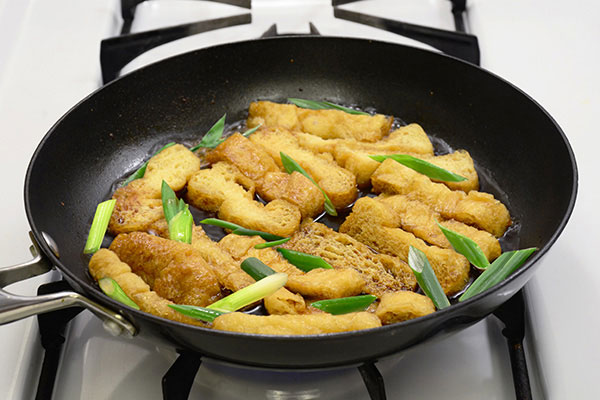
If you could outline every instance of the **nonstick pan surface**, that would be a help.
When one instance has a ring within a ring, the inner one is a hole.
[[[98,90],[69,111],[44,137],[33,157],[26,176],[25,201],[29,223],[45,254],[53,261],[76,290],[123,314],[139,328],[142,337],[238,364],[277,368],[315,368],[357,363],[398,352],[434,336],[463,328],[486,316],[520,289],[533,273],[540,260],[564,228],[574,206],[577,184],[577,172],[573,153],[561,129],[535,101],[509,83],[473,65],[435,53],[394,44],[356,39],[317,37],[285,37],[228,44],[191,52],[156,63],[125,76]],[[497,287],[467,301],[422,318],[380,328],[346,333],[295,337],[250,335],[215,331],[169,321],[128,308],[103,295],[87,272],[87,258],[81,255],[96,204],[110,196],[112,184],[142,162],[155,150],[172,140],[194,143],[225,112],[229,121],[244,120],[249,102],[259,100],[285,101],[288,97],[322,99],[392,115],[407,123],[418,122],[432,138],[442,139],[453,149],[468,149],[490,192],[505,202],[519,227],[517,248],[534,247],[540,248],[520,270]],[[57,242],[61,258],[56,257],[41,237],[44,231]]]

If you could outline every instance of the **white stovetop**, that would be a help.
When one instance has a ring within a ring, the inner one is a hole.
[[[527,287],[531,308],[531,327],[527,341],[536,397],[598,399],[600,390],[594,385],[600,363],[599,320],[593,304],[600,282],[594,249],[599,240],[600,175],[595,158],[600,144],[596,123],[600,102],[600,48],[596,40],[600,37],[600,3],[593,1],[561,1],[525,0],[509,3],[499,0],[473,0],[469,2],[470,24],[480,41],[483,66],[516,84],[543,105],[563,128],[575,151],[580,173],[579,197],[569,224]],[[0,0],[0,128],[3,132],[0,153],[3,192],[0,203],[3,214],[0,247],[0,266],[11,265],[28,259],[28,227],[23,207],[22,186],[29,158],[46,130],[73,104],[100,85],[99,40],[119,32],[118,0],[21,0]],[[411,351],[402,359],[394,358],[378,363],[386,382],[388,398],[494,398],[514,398],[506,350],[495,318],[490,318],[452,337]],[[173,352],[112,338],[99,329],[99,323],[85,314],[74,323],[55,395],[56,399],[160,398],[160,382],[150,376],[162,376],[173,359]],[[253,398],[290,399],[289,394],[278,390],[301,392],[305,398],[368,398],[357,371],[350,370],[320,375],[266,375],[260,372],[236,371],[209,363],[202,366],[190,398],[217,399]],[[29,398],[35,390],[40,360],[36,321],[32,318],[0,328],[0,350],[4,356],[0,369],[0,398]],[[438,27],[453,28],[447,0],[380,0],[344,6],[351,9],[363,6],[368,13],[424,24],[434,20]],[[288,7],[295,1],[254,0],[255,15],[252,29],[263,33],[284,5]],[[214,31],[209,38],[187,38],[134,61],[129,70],[163,53],[170,54],[220,38]],[[313,21],[324,35],[335,26],[324,25],[327,7],[307,8],[328,1],[310,0],[294,17]],[[285,18],[279,25],[280,32],[308,31],[307,23]],[[44,277],[9,287],[18,293],[33,294]],[[165,1],[142,5],[139,10],[150,22]],[[223,40],[238,40],[249,34],[241,26],[223,34]],[[368,34],[383,40],[394,40],[392,35],[365,28]],[[217,5],[211,18],[232,12],[225,6]],[[344,382],[345,393],[334,395],[340,382]],[[382,4],[394,6],[392,11],[378,9]],[[222,377],[233,375],[237,378],[233,383]],[[204,18],[190,13],[190,20]],[[134,29],[147,29],[142,23]],[[358,28],[351,33],[360,36]]]

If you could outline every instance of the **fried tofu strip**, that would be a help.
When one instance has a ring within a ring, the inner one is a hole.
[[[329,197],[336,208],[341,209],[349,205],[356,199],[357,195],[356,180],[353,174],[342,168],[333,161],[318,155],[304,148],[300,145],[295,137],[290,131],[280,128],[264,128],[257,131],[250,136],[251,141],[264,147],[279,166],[282,167],[280,152],[284,152],[302,166],[318,184]]]
[[[185,316],[168,307],[172,302],[161,297],[155,292],[151,290],[147,283],[140,277],[132,272],[130,267],[125,263],[121,261],[115,253],[107,249],[99,249],[92,257],[89,263],[89,271],[94,279],[99,280],[105,277],[109,277],[116,281],[128,297],[132,299],[140,308],[143,311],[160,317],[179,322],[202,326],[207,325],[199,321]]]
[[[286,129],[306,132],[326,139],[335,138],[347,138],[372,142],[380,139],[389,132],[394,118],[379,114],[373,115],[355,115],[337,110],[312,110],[300,108],[291,104],[279,104],[266,101],[258,101],[250,104],[247,125],[250,129],[260,124],[266,127],[281,127]]]
[[[265,298],[264,299],[264,305],[268,313],[272,315],[299,314],[303,314],[307,312],[305,300],[301,295],[292,293],[287,288],[281,288],[273,294]]]
[[[386,293],[381,299],[376,311],[376,315],[381,321],[383,325],[387,325],[412,319],[424,316],[435,312],[435,307],[432,301],[426,296],[412,292],[403,291],[392,293]]]
[[[372,198],[364,197],[356,202],[351,213],[340,227],[340,232],[345,233],[351,236],[379,252],[398,257],[407,263],[409,249],[411,245],[425,253],[440,283],[446,294],[450,295],[462,290],[468,281],[470,265],[466,258],[450,249],[443,249],[436,246],[430,246],[410,233],[398,228],[400,224],[397,216],[385,204]]]
[[[286,248],[321,257],[336,269],[352,269],[358,271],[365,282],[364,292],[380,297],[386,292],[402,290],[414,290],[416,286],[416,278],[408,265],[396,257],[392,257],[388,255],[375,253],[367,246],[348,235],[337,232],[320,223],[312,222],[303,224],[300,230],[293,235],[291,240],[282,246]]]
[[[490,233],[454,220],[442,220],[439,214],[435,212],[428,206],[421,202],[409,199],[406,195],[381,195],[376,199],[387,206],[398,217],[400,226],[404,230],[412,233],[417,237],[431,244],[444,248],[451,249],[452,247],[437,225],[438,220],[445,227],[462,234],[475,241],[482,250],[490,262],[497,258],[501,252],[501,247],[499,241]]]
[[[161,194],[162,181],[165,180],[174,191],[182,190],[194,173],[200,169],[200,160],[190,151],[179,143],[165,149],[150,159],[143,178],[130,182],[127,186],[117,189],[113,195],[116,202],[114,210],[109,223],[109,230],[112,234],[116,234],[137,231],[146,231],[151,224],[163,217]]]
[[[212,164],[224,161],[236,166],[240,172],[256,184],[256,190],[260,197],[268,202],[277,199],[283,199],[297,206],[300,210],[303,217],[314,217],[323,211],[324,198],[316,186],[307,178],[297,172],[290,174],[281,171],[271,156],[260,146],[252,142],[247,138],[238,133],[237,132],[207,154],[206,161]]]
[[[185,304],[201,306],[209,305],[221,297],[221,288],[215,275],[197,250],[190,245],[158,237],[143,232],[136,232],[128,234],[120,234],[111,243],[110,248],[121,260],[129,265],[132,271],[138,275],[160,296],[179,304]]]
[[[300,226],[301,214],[298,207],[284,200],[278,199],[272,201],[265,205],[253,200],[254,188],[254,182],[242,174],[234,165],[224,162],[218,162],[209,169],[202,169],[192,177],[188,185],[187,199],[190,204],[207,211],[218,211],[219,218],[226,220],[251,229],[267,232],[284,237],[291,235]]]
[[[425,203],[444,218],[456,220],[485,230],[498,237],[502,236],[506,230],[512,223],[507,208],[490,194],[476,191],[472,191],[467,194],[460,191],[453,191],[444,185],[432,182],[428,177],[389,159],[384,161],[374,173],[371,180],[375,192],[406,195],[410,198]]]
[[[279,315],[259,316],[236,312],[221,315],[214,320],[213,325],[214,329],[227,331],[267,335],[309,335],[350,331],[373,328],[381,326],[380,320],[373,313],[362,312],[339,315],[333,315],[325,313],[298,315]]]

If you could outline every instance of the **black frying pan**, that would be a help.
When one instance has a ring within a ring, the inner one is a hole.
[[[370,360],[405,349],[438,334],[459,330],[483,318],[512,296],[529,280],[540,260],[564,228],[574,206],[577,184],[577,172],[573,153],[561,129],[535,101],[505,81],[477,67],[452,58],[404,46],[364,40],[320,37],[295,37],[258,40],[208,48],[171,58],[134,72],[98,90],[67,113],[42,140],[31,161],[25,183],[25,205],[30,225],[43,253],[58,267],[75,290],[111,309],[119,311],[139,329],[140,335],[201,353],[214,358],[247,365],[282,368],[327,367]],[[476,161],[479,172],[490,175],[502,192],[492,184],[484,188],[506,202],[513,217],[520,225],[518,248],[535,246],[540,248],[518,272],[496,287],[465,302],[416,320],[369,330],[346,333],[298,337],[278,337],[219,332],[169,321],[130,309],[104,296],[87,273],[87,259],[81,255],[95,205],[110,195],[111,185],[163,144],[174,140],[195,142],[226,111],[229,121],[244,119],[249,102],[259,99],[282,101],[288,97],[323,99],[345,104],[355,104],[422,125],[429,135],[443,139],[454,148],[466,148]],[[43,231],[55,240],[61,255],[58,259],[42,236]]]

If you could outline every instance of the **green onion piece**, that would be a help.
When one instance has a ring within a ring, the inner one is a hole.
[[[132,181],[144,177],[147,166],[147,165],[149,161],[145,161],[141,166],[122,183],[122,186],[126,186],[128,184]],[[152,157],[156,156],[158,154],[165,149],[176,144],[175,142],[171,142],[164,146],[155,153]]]
[[[262,126],[263,125],[259,123],[257,126],[248,130],[242,134],[243,136],[247,137],[249,136]]]
[[[295,171],[300,173],[306,177],[320,190],[323,195],[325,199],[324,208],[328,215],[337,216],[337,212],[333,204],[327,195],[323,190],[309,174],[294,160],[283,152],[280,152],[281,161],[287,173],[290,174]]]
[[[170,239],[181,242],[191,244],[193,223],[193,217],[186,204],[185,209],[177,213],[168,223],[169,235]]]
[[[109,277],[103,277],[98,282],[101,289],[106,295],[117,301],[122,303],[135,309],[140,310],[139,306],[129,298],[120,286],[116,281]]]
[[[209,309],[213,309],[225,312],[233,312],[268,296],[272,294],[285,285],[287,281],[288,275],[284,273],[275,273],[264,278],[244,288],[243,288],[208,306]]]
[[[461,234],[447,228],[438,223],[437,223],[442,232],[448,240],[455,251],[467,258],[469,262],[479,269],[483,270],[489,267],[490,264],[487,258],[476,242],[469,238]]]
[[[272,241],[277,240],[284,239],[283,237],[269,233],[255,230],[248,229],[234,223],[214,218],[208,218],[201,221],[199,223],[217,226],[227,229],[230,229],[234,234],[248,236],[259,236],[268,241]]]
[[[182,210],[181,203],[177,198],[175,193],[166,181],[162,180],[161,193],[163,208],[164,215],[167,222],[170,222],[173,217]]]
[[[336,315],[360,311],[364,310],[378,298],[373,295],[361,295],[342,298],[322,300],[311,303],[311,306],[331,314]]]
[[[99,250],[110,220],[116,201],[115,199],[111,199],[98,204],[92,223],[84,250],[84,254],[89,254],[94,253]]]
[[[342,106],[337,104],[325,101],[315,101],[303,99],[295,98],[288,98],[288,101],[299,107],[309,109],[315,110],[332,109],[343,111],[350,114],[361,115],[371,115],[367,113],[362,111],[361,111]]]
[[[425,293],[433,302],[437,309],[442,309],[451,306],[432,268],[425,254],[412,246],[410,246],[408,258],[408,263],[415,275],[418,283],[421,288]]]
[[[253,247],[256,249],[263,249],[265,248],[277,246],[285,243],[290,240],[291,240],[291,237],[287,238],[286,238],[278,240],[267,242],[257,244]]]
[[[301,252],[283,248],[277,248],[276,250],[287,260],[292,264],[304,272],[308,272],[313,269],[319,268],[330,269],[334,268],[329,264],[321,257],[308,254]]]
[[[225,314],[225,312],[220,311],[197,306],[189,305],[183,305],[169,304],[168,306],[178,312],[189,317],[207,322],[213,322],[215,318],[221,315]]]
[[[241,265],[242,270],[249,274],[256,282],[268,276],[275,274],[276,272],[268,266],[258,259],[254,257],[249,257],[242,262]]]
[[[530,248],[521,250],[505,252],[499,256],[470,286],[459,298],[459,301],[464,301],[490,288],[504,280],[511,274],[518,269],[537,248]]]
[[[394,154],[392,155],[370,155],[369,157],[375,161],[382,162],[386,159],[390,158],[407,167],[427,176],[432,179],[448,182],[458,182],[467,180],[468,179],[428,162],[412,156],[404,154]]]
[[[220,143],[224,141],[222,137],[224,130],[226,114],[224,114],[210,129],[203,137],[201,141],[195,146],[190,149],[190,151],[194,152],[201,148],[213,148],[217,147]]]

